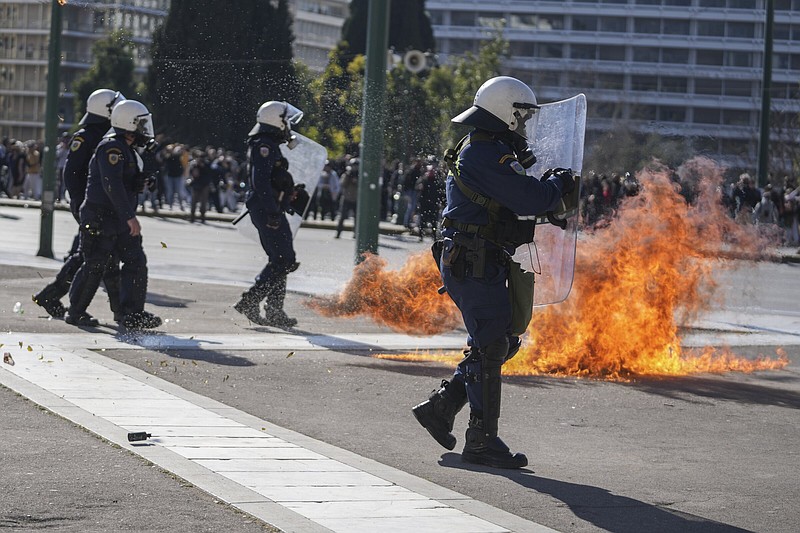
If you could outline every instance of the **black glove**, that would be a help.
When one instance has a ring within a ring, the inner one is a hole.
[[[277,229],[280,225],[280,220],[281,214],[269,214],[271,215],[267,215],[267,227],[273,229]]]
[[[145,185],[147,181],[147,176],[142,172],[138,172],[134,177],[133,185],[134,187],[134,192],[138,193],[144,191]]]
[[[575,189],[575,179],[571,170],[572,169],[556,168],[554,169],[549,169],[543,174],[543,179],[548,179],[553,176],[557,177],[561,183],[562,196],[568,195],[570,193]]]
[[[520,135],[515,133],[511,135],[511,143],[518,160],[523,167],[523,168],[528,169],[536,163],[536,158],[530,149],[530,148],[526,139]]]
[[[150,192],[152,193],[156,192],[158,183],[157,182],[157,178],[154,176],[149,176],[146,180],[145,185]]]

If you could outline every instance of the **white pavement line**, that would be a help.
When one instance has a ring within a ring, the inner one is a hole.
[[[0,333],[0,343],[7,345],[22,343],[33,346],[57,346],[63,349],[80,349],[87,348],[92,350],[115,349],[137,349],[142,348],[154,350],[166,349],[231,350],[247,351],[264,350],[305,350],[309,351],[338,350],[388,351],[393,350],[462,350],[465,346],[465,334],[457,333],[426,337],[389,333],[350,333],[303,335],[284,333],[239,334],[205,333],[189,334],[135,333],[113,336],[80,331],[75,333],[59,334],[8,332]]]
[[[0,383],[67,419],[144,458],[226,502],[287,532],[312,533],[326,531],[353,533],[409,531],[420,533],[454,530],[477,533],[522,532],[546,533],[554,531],[420,478],[262,420],[87,349],[66,350],[54,345],[7,345],[2,348],[12,354],[15,365],[0,364]],[[140,444],[126,442],[128,431],[148,431],[153,437]]]

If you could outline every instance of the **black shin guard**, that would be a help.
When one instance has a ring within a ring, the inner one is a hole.
[[[412,411],[417,420],[431,435],[438,443],[449,450],[455,449],[456,439],[452,432],[456,415],[464,406],[467,402],[467,397],[464,379],[461,374],[456,374],[450,382],[443,380],[440,388],[432,392],[427,400],[414,407]]]

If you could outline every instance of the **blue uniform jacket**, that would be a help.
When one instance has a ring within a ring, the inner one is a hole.
[[[86,191],[90,162],[96,148],[109,128],[111,123],[104,122],[102,123],[89,124],[80,129],[72,136],[67,157],[65,164],[63,177],[66,188],[69,193],[71,203],[77,209],[83,201]]]
[[[114,137],[107,137],[100,142],[91,161],[84,205],[81,209],[81,218],[83,223],[85,208],[114,212],[119,222],[117,226],[117,231],[127,231],[127,221],[135,217],[135,211],[137,206],[136,175],[140,172],[137,154],[123,139]]]
[[[527,175],[510,147],[498,140],[474,139],[459,154],[457,164],[461,179],[470,189],[496,201],[519,216],[529,216],[542,214],[556,207],[562,196],[562,183],[556,176],[543,181]],[[447,204],[442,215],[455,221],[469,224],[487,225],[489,221],[488,209],[472,201],[460,190],[451,172],[446,179],[446,190]],[[444,233],[449,237],[456,231],[452,228],[447,228]]]
[[[249,209],[254,210],[258,209],[269,215],[279,215],[288,205],[289,198],[284,195],[283,205],[278,203],[272,181],[275,165],[282,156],[277,142],[268,135],[260,134],[251,138],[249,142],[249,182],[250,188],[246,203]]]

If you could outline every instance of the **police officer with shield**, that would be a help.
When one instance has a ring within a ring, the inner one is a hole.
[[[122,262],[120,281],[120,308],[116,318],[121,326],[130,329],[146,329],[158,327],[162,322],[160,318],[144,310],[147,285],[147,261],[142,245],[141,227],[135,213],[138,205],[138,195],[145,187],[146,177],[143,171],[143,161],[135,148],[151,145],[154,137],[152,115],[142,103],[132,100],[125,100],[114,107],[110,116],[112,129],[99,144],[91,161],[85,199],[80,209],[80,248],[84,261],[74,278],[70,291],[70,306],[65,321],[75,326],[96,326],[99,322],[86,311],[110,262],[118,260]]]
[[[280,145],[285,143],[290,150],[296,146],[297,139],[292,134],[292,125],[298,123],[304,113],[292,105],[281,101],[269,101],[261,105],[257,113],[257,123],[249,133],[247,142],[249,190],[245,203],[253,224],[258,232],[260,242],[268,257],[268,262],[255,279],[255,283],[243,293],[240,300],[234,305],[234,309],[256,324],[284,328],[292,328],[297,324],[297,320],[288,316],[283,309],[286,290],[287,275],[298,268],[293,243],[293,235],[285,213],[293,214],[292,202],[295,190],[293,179],[288,168],[288,163],[281,153]],[[264,316],[259,312],[262,300],[264,303]]]
[[[444,447],[453,450],[457,440],[452,434],[455,416],[469,402],[470,416],[462,458],[466,462],[500,468],[522,468],[529,462],[524,454],[512,453],[498,435],[501,397],[501,368],[520,348],[519,336],[525,327],[512,326],[512,272],[520,267],[509,259],[517,247],[533,241],[534,221],[517,218],[542,214],[554,210],[564,196],[575,188],[574,176],[568,169],[549,169],[540,181],[525,173],[536,161],[526,138],[526,122],[534,124],[538,106],[534,93],[526,84],[512,77],[501,76],[490,79],[478,89],[472,107],[452,119],[454,123],[467,125],[475,128],[445,155],[450,170],[446,182],[446,206],[443,212],[443,241],[434,247],[446,291],[460,309],[468,334],[468,347],[451,380],[443,380],[440,388],[432,392],[427,400],[413,408],[413,413],[422,426]],[[532,282],[529,287],[517,290],[532,292]]]
[[[113,108],[126,98],[118,92],[107,89],[98,89],[87,98],[86,113],[78,124],[82,126],[71,138],[63,175],[70,198],[70,209],[75,220],[80,224],[79,209],[84,200],[88,177],[90,161],[97,146],[111,126],[110,119]],[[73,245],[63,266],[54,280],[32,298],[35,303],[45,309],[49,315],[61,319],[67,310],[59,300],[68,293],[75,274],[83,262],[83,257],[79,250],[79,234],[75,236]],[[103,282],[107,291],[112,311],[117,315],[119,311],[119,268],[117,263],[112,261],[103,277]]]

